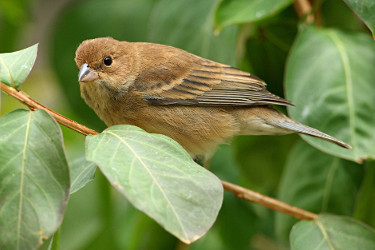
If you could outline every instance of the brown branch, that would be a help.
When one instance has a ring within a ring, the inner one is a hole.
[[[297,208],[275,199],[253,191],[231,183],[221,180],[223,186],[226,191],[233,193],[238,197],[245,200],[251,201],[255,203],[259,204],[271,209],[287,214],[300,219],[313,220],[317,218],[317,215],[315,214],[299,208]],[[42,105],[29,97],[28,95],[21,91],[19,91],[0,82],[0,89],[4,92],[12,96],[17,99],[24,104],[28,106],[31,110],[42,109],[46,111],[59,123],[65,126],[82,134],[87,135],[91,134],[94,135],[98,134],[98,132],[69,119]]]
[[[293,4],[294,4],[294,8],[295,8],[297,13],[300,18],[306,18],[306,22],[309,23],[315,22],[314,21],[314,16],[312,12],[312,7],[310,2],[308,1],[310,0],[295,0]]]
[[[253,202],[264,206],[271,209],[290,215],[299,219],[310,220],[314,220],[317,218],[317,214],[312,213],[308,211],[295,207],[283,202],[278,200],[262,194],[242,187],[225,181],[221,180],[223,186],[226,191],[233,193],[239,198]]]
[[[31,98],[25,93],[21,91],[17,91],[17,90],[4,84],[5,83],[0,82],[0,89],[4,92],[12,96],[17,99],[24,104],[28,106],[31,110],[42,109],[46,111],[59,123],[63,125],[84,135],[87,135],[91,134],[95,135],[99,133],[98,132],[67,118],[56,112],[48,108],[37,102]]]

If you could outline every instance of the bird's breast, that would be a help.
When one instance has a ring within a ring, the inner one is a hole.
[[[223,109],[219,108],[198,107],[174,105],[154,105],[144,100],[141,93],[133,89],[125,93],[119,98],[104,87],[95,86],[85,82],[81,87],[82,96],[87,103],[108,126],[120,124],[128,124],[137,126],[151,133],[156,133],[163,134],[173,139],[183,146],[191,155],[201,155],[213,152],[217,145],[224,143],[230,139],[239,132],[239,125],[231,114]]]

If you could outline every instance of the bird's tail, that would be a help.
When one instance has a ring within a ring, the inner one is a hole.
[[[291,120],[287,121],[267,121],[266,123],[275,127],[276,127],[289,130],[292,132],[296,132],[307,135],[323,139],[324,140],[329,141],[338,145],[344,148],[350,149],[353,148],[349,145],[333,137],[318,130],[302,124],[295,121],[289,118]]]

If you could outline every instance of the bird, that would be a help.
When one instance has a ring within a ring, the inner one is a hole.
[[[152,43],[119,41],[109,37],[103,37],[83,41],[76,50],[75,61],[79,70],[78,79],[80,87],[81,95],[85,101],[108,126],[123,124],[133,125],[139,127],[148,132],[166,135],[176,141],[193,157],[211,157],[219,145],[229,143],[237,135],[280,135],[292,133],[299,133],[319,138],[336,144],[344,148],[351,149],[350,145],[318,130],[302,124],[290,118],[276,109],[273,105],[294,106],[291,102],[269,92],[264,81],[249,73],[228,65],[203,58],[178,48],[166,45]]]

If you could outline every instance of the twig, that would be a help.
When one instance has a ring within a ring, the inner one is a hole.
[[[242,187],[225,181],[221,180],[222,185],[226,191],[233,193],[239,198],[253,202],[264,206],[271,209],[287,214],[300,219],[309,220],[315,220],[317,217],[317,215],[308,211],[295,207],[283,202],[278,200],[262,194]]]
[[[323,25],[322,14],[322,7],[321,9],[322,1],[324,0],[313,0],[312,7],[312,11],[314,14],[315,21],[315,25],[319,27]]]
[[[63,125],[84,135],[92,134],[94,135],[98,134],[98,132],[67,118],[56,112],[48,108],[37,102],[31,98],[25,93],[21,91],[17,91],[16,89],[12,88],[1,82],[0,81],[1,85],[0,89],[4,92],[12,96],[17,99],[24,104],[28,106],[31,110],[42,109],[46,111],[59,123]]]
[[[264,195],[242,187],[225,181],[221,180],[223,186],[226,191],[233,193],[238,197],[264,206],[271,209],[276,210],[300,219],[313,220],[317,218],[317,215],[302,209],[292,206],[280,201]],[[29,97],[28,95],[21,91],[19,91],[0,82],[0,89],[4,92],[12,96],[17,99],[24,104],[28,106],[31,110],[42,109],[46,111],[59,123],[82,134],[87,135],[91,134],[94,135],[98,134],[98,132],[69,119],[42,105]]]
[[[310,2],[308,1],[310,0],[295,0],[294,2],[294,6],[298,15],[300,18],[305,17],[306,17],[306,21],[307,23],[311,23],[314,22],[314,16],[312,12],[312,7]]]

